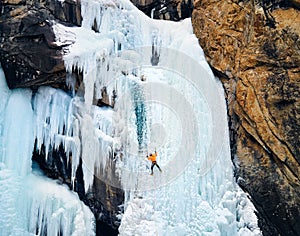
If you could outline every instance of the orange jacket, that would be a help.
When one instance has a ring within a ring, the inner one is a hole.
[[[156,161],[157,153],[155,153],[149,156],[148,157],[147,159],[152,161],[152,162]]]

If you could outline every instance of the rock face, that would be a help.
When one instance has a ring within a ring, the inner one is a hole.
[[[162,19],[167,20],[178,21],[186,18],[191,17],[192,12],[193,8],[193,0],[131,0],[131,2],[147,15],[152,18],[157,19]]]
[[[248,1],[226,0],[222,1],[208,0],[197,0],[195,4],[192,20],[194,31],[197,36],[209,63],[215,72],[222,80],[226,93],[227,98],[232,150],[232,157],[235,163],[236,177],[240,186],[249,193],[258,213],[260,227],[265,235],[300,235],[300,119],[300,20],[299,1]]]
[[[62,2],[58,1],[16,0],[5,0],[0,2],[0,61],[6,76],[9,88],[24,87],[32,87],[41,85],[60,84],[65,84],[65,68],[62,60],[63,48],[64,45],[57,45],[55,41],[55,36],[52,29],[52,21],[56,19],[63,23],[69,23],[78,25],[81,23],[80,8],[80,3],[70,0]]]

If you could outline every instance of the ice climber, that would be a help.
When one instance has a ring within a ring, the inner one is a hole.
[[[157,166],[160,172],[162,172],[161,168],[159,166],[156,161],[157,154],[156,149],[154,154],[149,153],[151,154],[148,156],[147,155],[147,160],[150,160],[152,162],[151,169],[151,174],[149,175],[153,175],[153,169],[155,165]]]

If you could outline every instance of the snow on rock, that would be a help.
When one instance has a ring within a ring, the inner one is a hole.
[[[240,189],[238,189],[236,193],[237,203],[238,203],[237,208],[237,215],[238,229],[238,233],[237,235],[242,236],[251,235],[256,236],[260,236],[263,234],[262,233],[258,227],[257,222],[257,216],[255,215],[255,211],[256,211],[247,194]]]

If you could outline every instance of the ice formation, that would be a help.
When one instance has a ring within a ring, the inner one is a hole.
[[[35,134],[36,130],[35,123],[36,115],[32,108],[32,94],[30,90],[18,89],[11,92],[7,87],[2,68],[0,68],[0,158],[0,235],[17,235],[15,236],[27,235],[94,235],[94,217],[90,209],[81,202],[76,194],[69,191],[68,187],[59,185],[55,181],[47,179],[38,172],[38,168],[32,168],[32,163],[31,159],[34,146]],[[41,136],[41,141],[44,140],[47,144],[47,138],[50,134],[46,133]],[[50,132],[57,132],[59,128],[57,129]],[[60,122],[53,120],[53,122]]]
[[[99,178],[106,183],[125,190],[124,212],[120,214],[121,218],[120,235],[260,235],[253,208],[245,195],[240,192],[233,179],[226,119],[226,107],[222,87],[211,71],[196,38],[193,33],[190,18],[179,22],[171,22],[152,20],[139,11],[127,0],[81,0],[82,27],[68,27],[52,22],[58,45],[69,40],[74,42],[67,50],[64,60],[68,74],[67,82],[70,87],[75,88],[72,72],[76,70],[83,73],[83,86],[69,94],[53,88],[42,87],[33,95],[30,90],[8,91],[2,74],[0,81],[0,156],[1,168],[0,172],[1,190],[0,200],[2,234],[21,234],[25,232],[39,235],[43,231],[50,235],[93,234],[93,218],[90,211],[80,202],[75,194],[31,171],[31,154],[36,139],[36,150],[45,149],[45,153],[62,145],[72,166],[71,178],[74,184],[76,171],[81,157],[85,188],[87,192],[92,186],[95,178]],[[159,155],[158,161],[163,170],[162,174],[155,170],[154,176],[149,176],[149,164],[144,157],[156,149]],[[93,104],[102,97],[103,86],[115,107],[98,107]],[[116,175],[111,177],[107,174],[112,162],[116,167]],[[44,222],[55,226],[50,233]],[[18,218],[18,224],[12,225],[13,218]],[[20,212],[24,209],[27,215],[22,218]],[[24,193],[25,201],[17,197]]]

